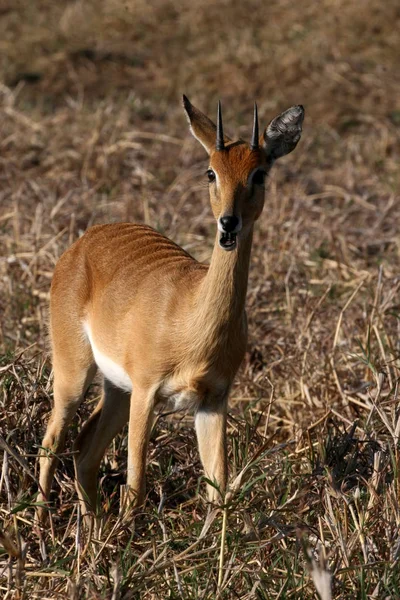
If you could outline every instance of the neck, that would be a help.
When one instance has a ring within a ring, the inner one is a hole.
[[[238,240],[237,248],[230,252],[223,250],[219,244],[219,235],[217,233],[210,265],[207,274],[201,283],[197,293],[197,303],[193,322],[199,340],[207,335],[209,344],[211,336],[216,340],[229,333],[231,326],[236,330],[242,322],[245,306],[253,229],[246,234],[242,234]]]

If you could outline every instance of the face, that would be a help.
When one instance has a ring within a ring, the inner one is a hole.
[[[211,206],[218,225],[220,247],[227,251],[235,250],[238,236],[246,235],[262,212],[264,201],[264,187],[265,179],[274,161],[292,151],[300,139],[305,111],[301,105],[294,106],[275,117],[264,131],[263,135],[259,137],[257,105],[254,105],[253,130],[250,146],[241,140],[235,142],[223,134],[221,103],[218,103],[217,126],[199,110],[191,104],[187,97],[183,95],[183,104],[193,136],[204,146],[210,157],[207,173],[210,189]]]
[[[243,235],[249,231],[262,212],[264,201],[264,186],[269,167],[264,153],[261,149],[253,150],[243,141],[225,145],[225,150],[212,152],[207,172],[212,210],[217,222],[219,234],[219,245],[226,251],[235,250],[237,243],[237,237]]]

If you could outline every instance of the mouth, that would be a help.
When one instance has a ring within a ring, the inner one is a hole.
[[[219,244],[221,248],[222,248],[227,251],[231,251],[235,249],[237,244],[237,234],[235,233],[227,233],[225,232],[220,234]]]

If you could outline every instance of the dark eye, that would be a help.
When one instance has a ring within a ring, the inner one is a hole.
[[[209,181],[211,183],[215,181],[216,177],[216,176],[213,170],[212,169],[208,169],[206,173]]]
[[[254,174],[252,180],[253,185],[260,185],[260,186],[264,185],[265,181],[265,176],[266,174],[264,170],[258,169]]]

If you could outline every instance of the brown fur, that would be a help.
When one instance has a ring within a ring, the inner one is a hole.
[[[132,383],[132,396],[105,380],[103,398],[75,442],[77,488],[84,509],[95,509],[97,472],[104,452],[116,434],[129,419],[128,460],[128,485],[136,502],[144,501],[146,451],[154,406],[172,399],[180,407],[196,411],[196,429],[201,457],[207,477],[215,482],[216,488],[209,486],[209,498],[214,501],[225,490],[227,479],[226,438],[226,411],[229,391],[245,352],[247,333],[245,302],[254,221],[260,216],[264,202],[264,188],[255,189],[249,183],[249,176],[257,168],[269,169],[267,154],[262,149],[253,151],[243,142],[228,143],[226,150],[217,153],[209,146],[210,166],[217,175],[217,181],[210,186],[211,203],[215,217],[234,214],[240,216],[243,225],[234,251],[228,252],[220,247],[218,233],[209,267],[200,264],[176,244],[147,226],[125,223],[92,227],[61,258],[56,267],[51,288],[50,319],[54,375],[54,406],[43,443],[40,478],[42,501],[48,498],[56,464],[56,456],[63,448],[66,430],[84,396],[96,370],[92,347],[82,324],[89,323],[92,337],[97,349],[128,375]],[[207,147],[215,137],[215,126],[196,109],[190,110],[186,107],[194,134]]]

